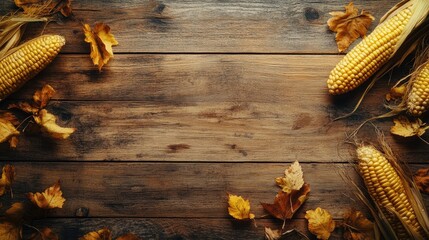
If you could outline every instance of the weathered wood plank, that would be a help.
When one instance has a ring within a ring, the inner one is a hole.
[[[242,223],[228,219],[183,219],[177,218],[173,219],[155,218],[117,218],[113,219],[109,218],[83,219],[72,219],[57,218],[38,221],[34,224],[40,228],[48,226],[52,228],[54,232],[59,233],[62,240],[75,240],[82,236],[88,232],[105,227],[109,227],[112,231],[113,238],[124,234],[133,233],[145,240],[156,239],[219,239],[264,239],[264,226],[276,229],[280,228],[282,223],[278,221],[266,219],[261,219],[257,220],[257,227],[254,227],[252,222],[246,222]],[[312,239],[316,239],[307,229],[305,220],[291,220],[286,224],[285,229],[297,229],[308,236]],[[332,235],[331,239],[341,239],[341,230],[337,229]]]
[[[15,163],[17,174],[14,190],[15,201],[23,200],[25,192],[42,190],[60,178],[64,195],[67,200],[63,208],[54,211],[51,216],[64,217],[82,216],[81,212],[88,212],[87,216],[94,217],[203,218],[228,218],[226,196],[227,192],[241,195],[251,199],[251,208],[258,218],[266,214],[258,202],[272,202],[278,190],[274,182],[274,178],[282,175],[288,163],[277,164],[261,163],[256,164],[244,163],[105,163],[48,163],[27,162],[23,163]],[[302,164],[305,179],[311,186],[311,191],[309,199],[296,214],[296,218],[303,218],[306,210],[322,207],[330,211],[335,218],[341,218],[346,210],[351,207],[363,208],[361,204],[352,200],[353,194],[353,188],[341,179],[338,172],[346,171],[352,179],[357,179],[357,174],[350,165],[334,164]],[[89,211],[79,211],[83,208]],[[425,205],[429,205],[428,198]]]
[[[99,1],[73,1],[75,19],[66,21],[63,25],[51,24],[45,29],[45,33],[55,33],[65,35],[68,43],[64,48],[64,52],[89,52],[89,46],[83,42],[84,37],[81,28],[81,22],[86,22],[92,24],[96,22],[104,22],[110,25],[120,44],[115,48],[115,52],[252,52],[275,53],[337,53],[334,35],[326,28],[326,22],[330,16],[328,12],[342,10],[346,2],[338,0],[328,1],[299,0],[289,1],[274,0],[270,1],[253,0],[227,1],[206,0],[194,1],[178,1],[170,0],[140,1],[136,0],[116,1]],[[354,1],[359,8],[364,8],[374,14],[378,19],[392,6],[396,4],[396,0],[373,0],[369,1]],[[12,1],[1,1],[0,9],[12,9]],[[44,25],[32,28],[31,36],[39,34]]]

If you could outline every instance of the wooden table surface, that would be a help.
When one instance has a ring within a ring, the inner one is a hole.
[[[344,55],[338,54],[333,33],[328,30],[326,24],[330,11],[342,10],[347,1],[333,0],[239,0],[235,1],[219,0],[142,1],[134,0],[74,0],[72,4],[75,16],[62,24],[50,23],[43,32],[65,35],[67,42],[61,53],[48,68],[1,105],[31,97],[35,90],[46,84],[52,85],[58,92],[48,108],[58,116],[61,125],[79,129],[69,140],[57,142],[35,136],[23,136],[17,150],[10,150],[4,145],[0,146],[0,160],[14,164],[17,170],[17,180],[14,186],[14,201],[23,200],[27,191],[40,191],[60,178],[66,201],[63,209],[52,212],[49,218],[33,223],[37,227],[50,226],[65,239],[75,239],[90,231],[109,226],[116,235],[132,231],[144,239],[263,239],[264,226],[280,227],[282,223],[266,216],[259,202],[271,202],[278,190],[274,181],[292,161],[301,161],[306,181],[311,185],[310,197],[285,228],[296,228],[310,235],[306,228],[305,211],[319,207],[329,210],[338,220],[349,207],[363,207],[353,199],[352,188],[341,179],[338,172],[345,170],[355,179],[353,147],[344,143],[346,133],[351,131],[364,119],[383,112],[383,97],[389,88],[387,79],[380,81],[364,101],[362,107],[353,117],[333,123],[333,119],[350,111],[364,89],[343,97],[333,98],[327,94],[326,81],[330,71]],[[110,26],[120,44],[114,48],[115,56],[99,73],[89,58],[89,45],[83,41],[82,23],[106,22]],[[412,169],[427,166],[429,148],[419,140],[408,140],[392,137],[388,132],[392,122],[388,119],[374,123],[387,134],[387,140],[400,158],[410,163]],[[252,210],[257,216],[258,227],[232,220],[227,211],[226,192],[242,195],[251,199]],[[372,13],[378,20],[397,0],[356,0],[355,5]],[[367,126],[360,133],[359,138],[375,141],[374,127]],[[12,0],[0,2],[0,9],[3,14],[14,8]],[[39,35],[43,26],[35,24],[28,32],[28,37]],[[398,70],[391,77],[393,82],[406,70]],[[341,239],[341,231],[337,230],[331,239]]]

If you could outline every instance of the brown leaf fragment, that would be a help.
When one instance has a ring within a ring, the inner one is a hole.
[[[57,125],[56,120],[56,116],[50,113],[45,109],[41,109],[43,110],[40,110],[38,115],[34,116],[33,117],[36,123],[40,125],[41,127],[42,132],[46,133],[47,134],[51,137],[55,139],[67,139],[70,135],[76,131],[76,129],[74,128],[64,128]]]
[[[265,227],[265,239],[268,240],[279,240],[281,237],[281,230],[276,229],[272,229],[268,227]]]
[[[58,235],[53,232],[50,228],[45,227],[39,232],[34,233],[30,236],[29,240],[59,240],[59,239]]]
[[[13,224],[15,223],[5,221],[5,222],[0,223],[0,239],[3,240],[21,240],[22,238],[22,227],[21,225]]]
[[[421,136],[422,136],[429,127],[418,118],[414,121],[410,121],[407,117],[404,116],[400,116],[396,118],[393,121],[395,125],[390,130],[392,134],[404,137]]]
[[[67,17],[72,14],[71,1],[73,0],[14,0],[16,6],[22,8],[24,12],[29,15],[44,16],[49,16],[59,12],[64,16]]]
[[[374,230],[375,226],[373,222],[369,221],[363,214],[362,212],[355,210],[349,210],[344,216],[344,221],[342,225],[345,229],[343,236],[345,240],[370,240],[375,239],[375,234]]]
[[[18,126],[20,123],[20,121],[18,119],[13,113],[5,111],[0,110],[0,119],[2,119],[8,121],[14,125],[14,126]]]
[[[9,142],[10,147],[16,147],[17,141],[16,137],[20,134],[20,133],[10,121],[0,118],[0,143]]]
[[[429,174],[429,168],[422,168],[418,170],[417,171],[413,177],[416,184],[420,191],[423,193],[429,194],[429,177],[428,172]]]
[[[400,99],[405,95],[406,91],[406,85],[402,85],[400,86],[391,88],[390,92],[387,94],[386,95],[386,100],[389,101],[393,100]]]
[[[31,193],[28,193],[27,196],[31,201],[32,202],[40,208],[43,209],[62,208],[63,205],[66,199],[62,196],[62,192],[60,188],[60,181],[57,181],[54,185],[48,188],[43,192],[42,193],[36,192],[35,194]]]
[[[299,208],[306,200],[310,191],[310,187],[309,184],[304,184],[300,190],[292,190],[289,194],[282,191],[279,191],[274,200],[274,204],[261,203],[262,207],[272,216],[282,220],[288,219],[292,218],[294,214]]]
[[[129,233],[127,234],[126,234],[115,239],[118,240],[140,240],[140,238],[133,234]]]
[[[13,203],[11,207],[10,208],[6,210],[5,214],[6,218],[10,221],[18,224],[23,222],[24,218],[24,217],[29,211],[28,212],[28,208],[24,203],[18,202],[17,203]]]
[[[27,113],[32,114],[37,114],[40,109],[37,107],[32,106],[30,103],[26,102],[18,102],[20,103],[10,104],[8,107],[8,109],[15,109],[13,108],[19,109]]]
[[[2,170],[2,174],[0,180],[0,196],[3,196],[7,190],[11,191],[11,186],[13,182],[16,175],[14,166],[8,164],[4,166]]]
[[[103,66],[103,65],[107,64],[110,59],[113,58],[113,51],[112,46],[119,45],[115,38],[113,34],[110,33],[110,27],[103,23],[97,23],[92,31],[91,28],[88,24],[84,24],[83,31],[85,35],[85,42],[90,43],[91,49],[90,56],[92,60],[94,65],[98,66],[100,72]]]
[[[351,1],[345,8],[345,12],[331,12],[330,15],[332,16],[327,22],[328,26],[331,31],[336,32],[336,40],[339,52],[343,52],[359,37],[363,37],[365,36],[370,25],[375,18],[370,14],[363,9],[360,14],[357,8],[353,4]]]
[[[52,86],[48,85],[43,86],[43,88],[39,90],[36,91],[33,96],[33,99],[35,103],[39,108],[40,109],[45,108],[52,97],[55,93],[55,91]]]
[[[305,217],[308,221],[308,228],[311,233],[315,235],[316,235],[317,239],[321,239],[325,240],[329,239],[331,232],[334,231],[335,227],[335,223],[330,213],[326,210],[318,207],[314,210],[308,210],[306,213]]]
[[[97,231],[90,232],[85,235],[84,236],[79,238],[79,240],[111,240],[112,238],[111,236],[111,232],[108,228],[104,228]]]

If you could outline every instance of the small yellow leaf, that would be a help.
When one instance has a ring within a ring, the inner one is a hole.
[[[52,97],[54,95],[55,91],[51,86],[47,84],[40,90],[38,90],[34,93],[33,98],[33,99],[35,103],[39,108],[40,109],[45,108]]]
[[[108,228],[104,228],[97,231],[90,232],[85,235],[84,236],[79,238],[79,240],[111,240],[111,232]]]
[[[240,220],[247,219],[254,219],[255,215],[251,213],[250,212],[250,201],[245,199],[240,196],[229,194],[228,195],[228,205],[229,203],[228,211],[230,215],[231,216],[236,219]]]
[[[115,239],[118,240],[140,240],[140,238],[133,234],[129,233],[127,234],[126,234]]]
[[[285,170],[285,177],[279,177],[275,179],[276,182],[279,187],[281,187],[283,192],[289,193],[293,190],[300,190],[301,188],[304,184],[303,172],[301,167],[298,161],[295,161],[290,167]]]
[[[404,116],[400,116],[392,121],[396,124],[390,129],[391,133],[399,136],[406,137],[418,136],[422,136],[429,127],[424,123],[423,123],[421,119],[417,119],[413,122],[408,119],[408,118]]]
[[[43,209],[62,208],[63,205],[66,199],[62,196],[62,192],[60,188],[60,181],[59,181],[52,186],[46,189],[44,192],[40,193],[38,192],[34,194],[32,193],[28,193],[28,198],[36,205],[40,208]]]
[[[305,217],[308,221],[308,228],[310,232],[317,236],[317,239],[321,239],[325,240],[329,239],[331,233],[335,228],[335,222],[334,222],[332,217],[328,211],[318,207],[314,210],[308,210],[306,213]]]
[[[10,121],[5,119],[0,118],[0,143],[6,142],[9,141],[11,147],[16,147],[16,138],[20,133]]]
[[[110,27],[103,23],[97,23],[92,31],[91,28],[88,24],[84,24],[83,30],[85,35],[85,42],[90,43],[91,47],[91,51],[90,56],[92,60],[94,65],[98,66],[100,72],[103,66],[103,65],[107,64],[111,57],[113,59],[113,51],[112,46],[119,45],[115,38],[113,34],[110,33]]]
[[[386,95],[386,100],[389,101],[399,99],[401,98],[405,95],[407,87],[405,86],[407,85],[402,85],[400,86],[391,88],[390,92],[387,94]]]
[[[33,116],[34,120],[38,124],[42,127],[42,131],[46,133],[53,138],[58,139],[67,139],[71,134],[75,132],[76,128],[65,128],[61,127],[56,124],[56,116],[50,113],[45,109],[42,109],[37,116]]]
[[[18,240],[22,239],[22,227],[21,225],[17,225],[13,223],[9,222],[3,222],[1,223],[0,224],[0,239],[3,240]]]
[[[40,230],[40,232],[37,232],[31,235],[29,239],[30,240],[59,240],[59,239],[58,235],[53,232],[50,228],[45,227],[44,229]]]
[[[11,189],[11,185],[14,180],[15,176],[16,176],[15,169],[12,165],[5,165],[2,170],[2,174],[0,180],[0,196],[4,195],[6,191]]]

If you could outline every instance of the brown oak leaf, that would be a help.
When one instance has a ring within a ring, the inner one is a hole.
[[[274,200],[274,204],[261,203],[262,207],[272,216],[282,220],[291,219],[294,214],[299,208],[306,200],[310,191],[310,187],[309,184],[304,184],[300,190],[293,190],[289,193],[283,192],[284,191],[279,191]]]
[[[0,180],[0,196],[4,195],[7,190],[10,190],[11,192],[11,185],[16,175],[14,166],[10,165],[5,165],[2,170],[2,174]]]
[[[375,18],[370,14],[366,11],[362,10],[360,14],[357,8],[353,4],[351,1],[345,8],[345,12],[340,12],[338,11],[329,13],[332,17],[327,21],[328,26],[331,31],[336,32],[336,40],[339,52],[343,52],[359,37],[363,37],[365,36],[370,25]]]
[[[43,192],[42,193],[36,192],[35,194],[31,193],[28,193],[28,197],[31,201],[32,202],[40,208],[43,209],[62,208],[63,205],[66,199],[62,196],[62,192],[60,188],[60,181],[59,181],[52,186],[48,188]]]
[[[71,1],[72,0],[14,0],[16,6],[22,8],[24,12],[31,15],[36,14],[40,16],[48,16],[56,13],[60,11],[62,15],[66,17],[70,16],[72,14]]]
[[[35,233],[30,236],[29,240],[59,240],[59,239],[58,235],[53,232],[50,228],[44,227],[46,228],[44,228],[38,232]]]
[[[100,72],[103,66],[103,65],[107,64],[110,59],[113,58],[113,51],[112,46],[119,45],[113,34],[109,32],[111,30],[109,26],[103,23],[97,23],[93,30],[88,24],[84,24],[83,30],[85,35],[85,42],[90,43],[91,49],[90,56],[92,60],[94,65],[98,66]]]
[[[344,221],[342,225],[345,229],[343,236],[345,240],[369,240],[376,239],[374,233],[375,235],[374,229],[375,225],[364,216],[362,212],[355,210],[349,210],[344,216]]]
[[[319,207],[314,210],[308,210],[306,213],[305,217],[308,221],[308,228],[311,233],[315,235],[316,235],[317,239],[321,239],[325,240],[329,239],[331,233],[335,228],[335,223],[330,213],[326,210]]]
[[[396,117],[393,121],[395,125],[390,130],[392,134],[404,137],[421,136],[422,136],[429,127],[424,123],[423,123],[421,119],[417,119],[414,121],[410,121],[407,117],[403,116]]]
[[[84,236],[79,238],[79,240],[111,240],[112,238],[111,236],[111,232],[108,228],[104,228],[97,231],[90,232],[85,235]]]
[[[56,122],[56,116],[50,113],[45,109],[41,109],[43,110],[40,110],[38,115],[33,117],[36,123],[40,125],[43,132],[56,139],[67,139],[70,135],[76,131],[76,129],[74,128],[68,128],[60,127]]]
[[[420,191],[424,193],[429,194],[429,177],[428,172],[429,174],[429,168],[421,168],[423,169],[419,169],[413,177],[416,184]]]

